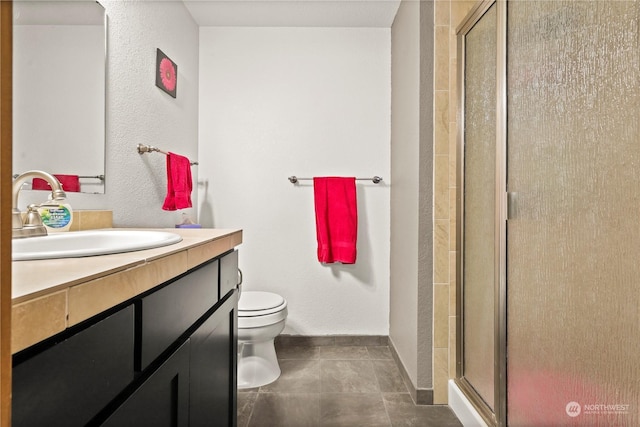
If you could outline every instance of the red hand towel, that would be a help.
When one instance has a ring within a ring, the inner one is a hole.
[[[167,171],[167,194],[162,209],[170,211],[192,207],[191,195],[192,187],[192,182],[191,167],[189,159],[183,156],[169,152],[166,159]]]
[[[316,217],[316,226],[318,246],[317,250],[318,260],[323,263],[341,262],[345,264],[354,264],[356,260],[357,220],[357,207],[355,178],[326,177],[316,178],[314,180],[314,197]]]
[[[54,174],[54,177],[61,183],[62,187],[65,192],[79,192],[80,188],[79,175]],[[32,190],[46,190],[51,191],[51,187],[45,180],[38,178],[34,178],[32,181]]]

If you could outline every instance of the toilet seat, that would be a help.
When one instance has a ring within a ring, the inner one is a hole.
[[[259,291],[244,291],[241,295],[238,304],[238,317],[249,317],[264,316],[280,312],[286,309],[287,303],[283,297],[275,293]]]

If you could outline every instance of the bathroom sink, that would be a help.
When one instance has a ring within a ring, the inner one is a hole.
[[[17,239],[12,240],[12,261],[82,257],[129,252],[165,246],[180,242],[182,237],[174,233],[169,232],[145,230],[92,230],[88,231],[68,232],[54,234],[50,234],[46,236]]]

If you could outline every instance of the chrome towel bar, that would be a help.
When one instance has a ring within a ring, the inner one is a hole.
[[[382,182],[383,178],[379,176],[375,176],[371,178],[355,178],[356,180],[360,180],[371,181],[375,184]],[[313,178],[305,178],[293,176],[289,176],[288,179],[292,184],[295,184],[303,180],[313,180]]]
[[[98,180],[104,181],[105,179],[105,175],[103,174],[101,175],[90,176],[78,175],[79,180],[80,179],[100,179]],[[15,179],[19,176],[19,174],[15,174],[12,176],[14,180]]]
[[[141,154],[153,152],[158,152],[163,154],[168,155],[169,153],[165,151],[151,145],[139,144],[137,146],[137,150],[139,154]],[[191,166],[192,165],[198,165],[198,162],[190,161]]]

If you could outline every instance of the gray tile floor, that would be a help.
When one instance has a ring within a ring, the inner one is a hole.
[[[283,427],[324,426],[347,427],[407,426],[436,427],[462,426],[448,406],[415,406],[388,347],[384,345],[308,345],[298,346],[278,344],[276,348],[282,373],[279,379],[273,383],[256,389],[245,390],[238,393],[238,427],[259,427],[266,426]]]

